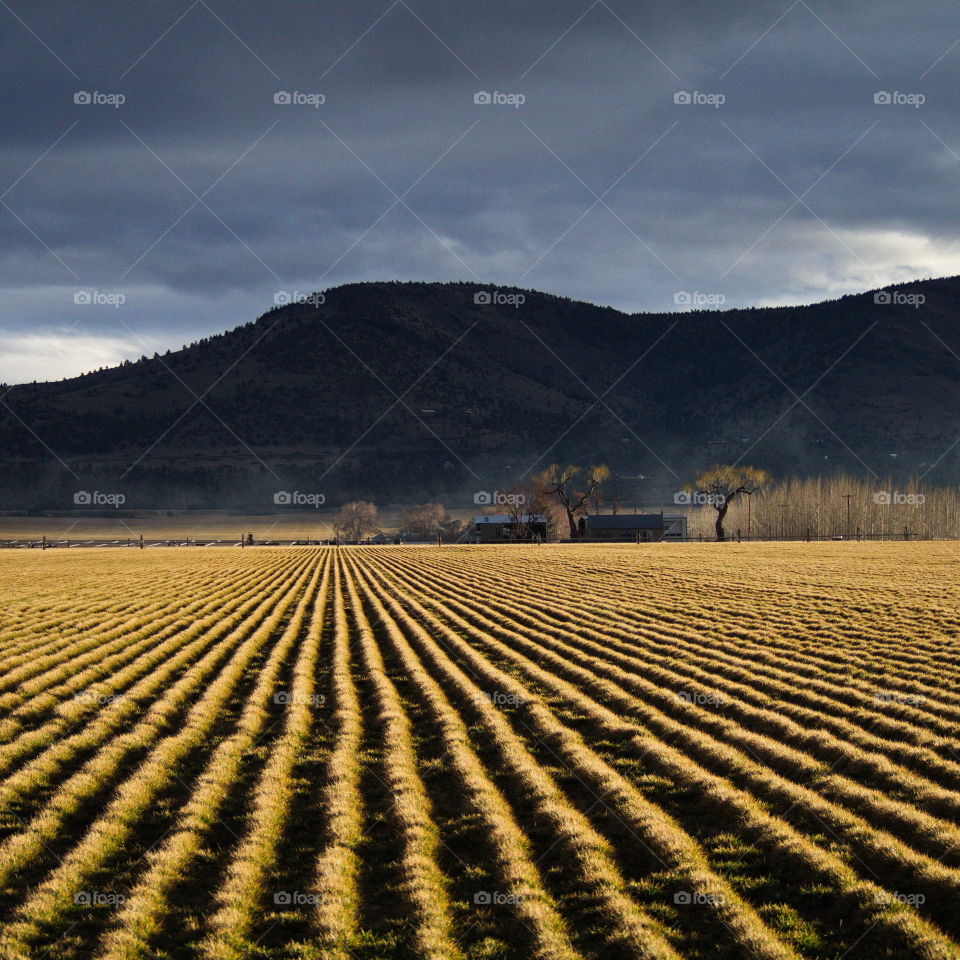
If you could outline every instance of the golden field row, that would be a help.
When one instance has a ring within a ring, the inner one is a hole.
[[[0,958],[575,958],[960,958],[960,555],[948,542],[603,546],[235,549],[0,553]]]

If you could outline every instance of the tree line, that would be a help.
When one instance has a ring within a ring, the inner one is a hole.
[[[676,493],[670,512],[686,514],[689,537],[724,541],[735,538],[793,539],[858,538],[960,539],[960,490],[926,485],[919,479],[906,483],[841,475],[776,480],[760,468],[744,465],[713,465]],[[532,539],[545,519],[552,536],[581,538],[583,517],[603,512],[618,513],[622,505],[606,464],[582,466],[553,464],[540,473],[501,492],[500,500],[490,511],[505,515],[517,539]],[[469,533],[469,523],[451,517],[443,503],[432,501],[407,508],[401,517],[399,533],[413,539],[455,541]],[[336,535],[342,540],[361,541],[383,532],[377,506],[367,501],[354,501],[341,507],[333,524]]]
[[[835,538],[960,539],[960,489],[925,484],[921,478],[900,482],[884,478],[865,478],[840,474],[826,477],[767,479],[753,494],[736,498],[726,511],[725,522],[727,536],[802,539]],[[687,510],[689,536],[708,537],[715,530],[716,508],[708,503],[693,503]]]

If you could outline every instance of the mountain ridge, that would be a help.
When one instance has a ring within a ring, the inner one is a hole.
[[[553,460],[609,461],[618,476],[647,476],[643,495],[665,498],[711,461],[743,459],[782,475],[845,471],[861,475],[928,473],[931,479],[953,483],[960,475],[955,412],[960,394],[960,277],[907,282],[808,305],[632,314],[539,291],[485,284],[379,281],[338,286],[181,349],[68,379],[9,387],[0,421],[0,445],[9,466],[2,488],[8,507],[59,507],[78,485],[129,490],[128,501],[153,506],[262,504],[271,491],[304,484],[320,485],[330,501],[368,497],[398,500],[457,495],[508,483]]]

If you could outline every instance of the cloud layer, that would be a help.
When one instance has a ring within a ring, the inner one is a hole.
[[[0,272],[8,350],[0,375],[11,381],[39,376],[23,357],[51,337],[78,347],[40,375],[54,377],[202,335],[250,320],[273,304],[276,291],[306,291],[363,279],[466,279],[536,288],[632,310],[671,310],[678,290],[723,294],[727,306],[806,302],[913,277],[957,273],[957,169],[960,156],[960,96],[953,81],[960,56],[960,14],[954,4],[933,0],[916,12],[863,2],[747,2],[739,4],[578,2],[456,4],[427,0],[328,5],[203,1],[173,7],[140,2],[87,4],[44,2],[1,9],[4,99],[0,186]],[[124,302],[84,301],[83,292],[121,296]]]

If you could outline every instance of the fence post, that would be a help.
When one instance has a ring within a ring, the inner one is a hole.
[[[737,542],[740,543],[741,541],[741,532],[740,528],[737,528]]]
[[[811,540],[810,533],[810,529],[808,526],[806,529],[806,542],[810,542]]]
[[[45,550],[47,546],[47,539],[46,535],[43,535],[42,540],[42,550]]]
[[[861,538],[861,530],[859,526],[857,528],[857,541],[860,542]]]
[[[139,547],[142,551],[144,548],[144,542],[143,535],[141,532],[139,540]]]

